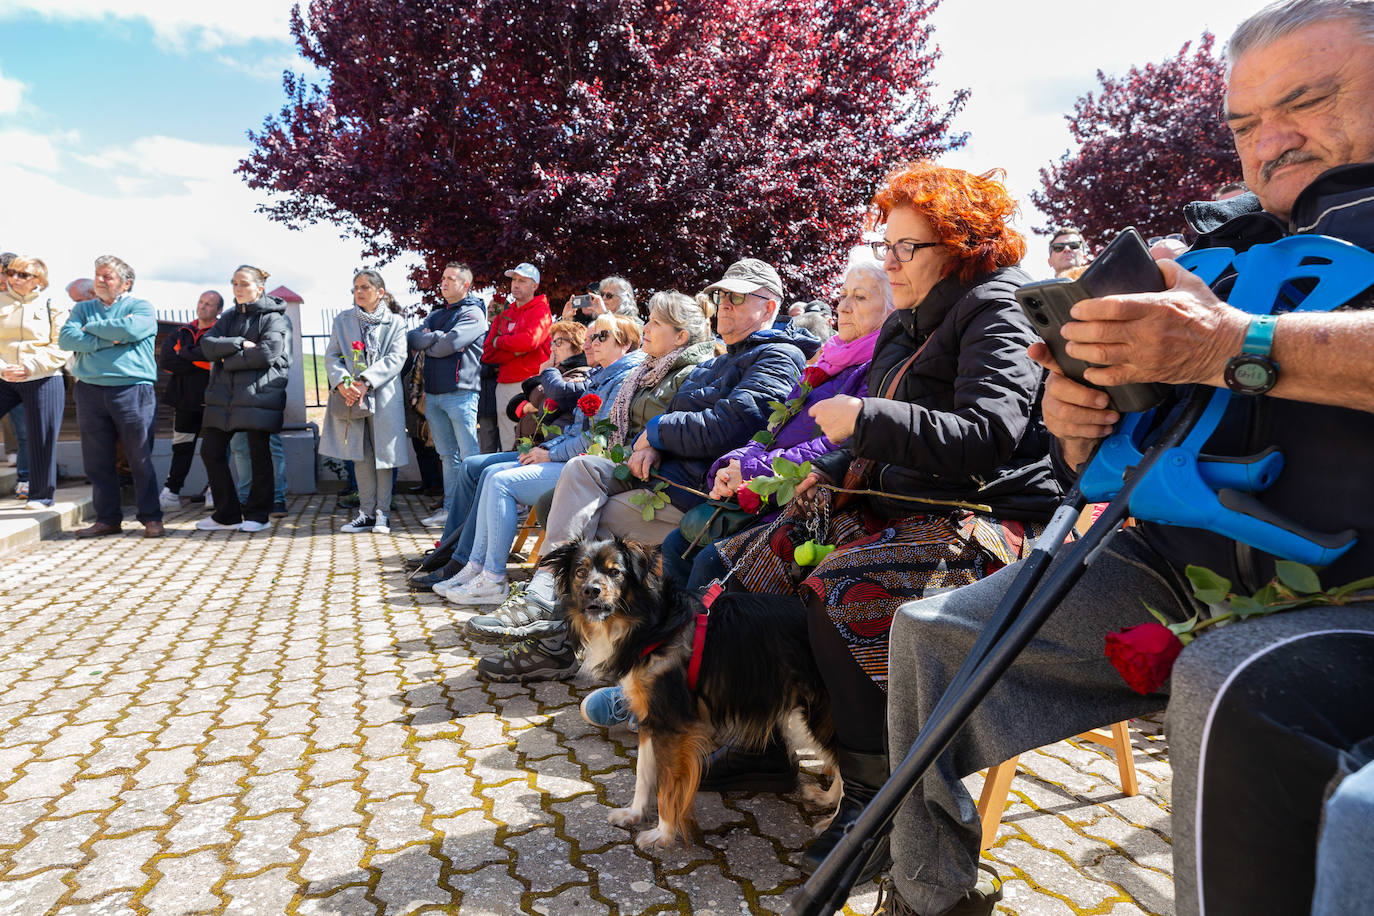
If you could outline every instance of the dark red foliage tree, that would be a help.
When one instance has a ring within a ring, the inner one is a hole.
[[[303,56],[328,74],[319,86],[287,73],[287,105],[250,136],[255,150],[238,168],[251,187],[275,192],[265,211],[290,225],[332,220],[369,243],[369,256],[386,259],[414,249],[428,261],[416,283],[426,288],[447,259],[464,259],[488,283],[517,261],[533,261],[545,273],[545,290],[561,296],[611,272],[623,273],[639,287],[698,289],[737,257],[756,256],[777,264],[793,296],[804,298],[839,271],[874,189],[888,169],[903,159],[937,155],[964,142],[949,126],[968,94],[959,90],[943,106],[934,101],[929,16],[939,0],[590,0],[538,3],[510,0],[316,0],[293,13],[292,29]]]
[[[1044,192],[1032,192],[1032,202],[1056,224],[1081,226],[1092,248],[1098,248],[1124,227],[1134,226],[1147,236],[1183,232],[1182,208],[1188,201],[1209,199],[1217,186],[1241,179],[1241,170],[1230,133],[1221,115],[1225,86],[1223,61],[1212,53],[1214,36],[1204,33],[1195,52],[1187,42],[1174,57],[1130,69],[1123,78],[1109,77],[1097,71],[1101,91],[1080,96],[1067,120],[1078,150],[1065,153],[1058,162],[1039,171]]]

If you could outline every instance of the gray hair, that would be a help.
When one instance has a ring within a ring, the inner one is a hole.
[[[444,270],[453,269],[457,271],[459,281],[471,286],[473,279],[473,273],[470,267],[464,263],[455,261],[451,261],[445,265]]]
[[[663,322],[679,330],[686,330],[689,336],[688,346],[711,338],[712,334],[709,315],[695,299],[675,290],[656,292],[649,301],[648,308],[651,317],[656,313]]]
[[[832,327],[826,315],[818,312],[806,312],[791,319],[790,325],[808,331],[823,342],[836,334],[836,330]]]
[[[619,293],[621,304],[615,311],[619,314],[638,319],[639,315],[633,287],[626,279],[618,276],[611,276],[601,280],[598,285],[599,289],[604,290],[609,287]]]
[[[851,275],[858,274],[873,280],[882,296],[886,312],[891,312],[894,308],[894,299],[891,285],[883,265],[874,260],[855,260],[848,268],[845,275],[846,282]]]
[[[89,278],[77,278],[70,282],[66,287],[66,291],[68,295],[74,302],[79,301],[85,301],[95,298],[93,281]]]
[[[1237,26],[1227,43],[1225,50],[1228,71],[1242,55],[1254,49],[1264,47],[1305,27],[1333,20],[1346,20],[1369,43],[1374,44],[1374,2],[1370,0],[1278,0],[1261,9]]]
[[[118,273],[122,280],[129,284],[130,291],[132,290],[135,277],[134,269],[125,261],[114,255],[104,255],[97,258],[94,263],[94,268],[97,272],[101,267],[112,267]]]

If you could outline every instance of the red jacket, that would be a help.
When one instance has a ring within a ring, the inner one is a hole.
[[[552,315],[546,295],[538,294],[523,306],[508,306],[492,323],[484,343],[482,361],[499,367],[497,382],[501,384],[518,383],[537,374],[550,355]]]

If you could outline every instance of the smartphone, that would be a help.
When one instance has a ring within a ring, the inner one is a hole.
[[[575,310],[584,311],[590,307],[591,303],[591,295],[576,295],[571,300],[572,306]]]
[[[1067,376],[1085,385],[1105,391],[1109,396],[1111,407],[1119,412],[1139,412],[1155,406],[1163,400],[1170,387],[1165,385],[1139,383],[1107,387],[1092,384],[1083,378],[1084,370],[1093,365],[1069,356],[1059,329],[1071,319],[1070,311],[1074,303],[1084,299],[1109,295],[1164,291],[1164,279],[1142,238],[1134,228],[1128,228],[1119,234],[1088,266],[1077,280],[1054,279],[1027,284],[1016,291],[1017,300]]]

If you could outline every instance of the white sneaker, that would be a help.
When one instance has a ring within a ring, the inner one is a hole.
[[[267,529],[270,525],[267,523],[259,522],[251,520],[244,520],[239,527],[243,532],[255,532]]]
[[[479,576],[470,582],[447,590],[443,596],[445,600],[455,604],[469,606],[499,605],[509,596],[509,587],[506,582],[496,583],[484,576]]]
[[[159,503],[161,508],[167,510],[175,510],[181,508],[181,501],[179,495],[170,491],[170,489],[164,486],[159,495]]]
[[[432,591],[442,597],[446,597],[449,590],[459,587],[466,582],[460,581],[459,574],[447,579],[439,582],[432,586]]]
[[[195,527],[200,530],[237,530],[245,523],[223,524],[218,522],[211,517],[207,517],[196,522]]]
[[[15,485],[14,495],[16,499],[27,499],[29,494],[29,481],[18,481]]]
[[[207,510],[212,510],[214,507],[214,500],[211,492],[208,488],[205,492],[205,501],[204,505]]]
[[[391,530],[389,526],[389,520],[387,514],[379,511],[377,514],[375,521],[371,529],[373,533],[385,534],[389,534]]]
[[[432,515],[421,520],[421,524],[427,527],[443,527],[447,521],[447,512],[440,510]]]
[[[338,529],[343,533],[354,534],[369,531],[374,527],[375,519],[360,512],[352,521]]]

